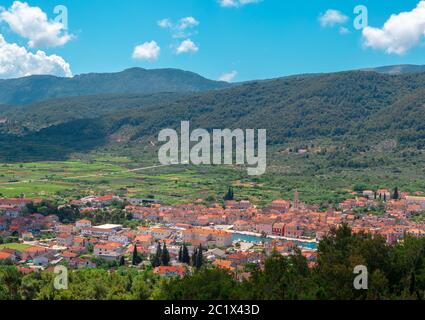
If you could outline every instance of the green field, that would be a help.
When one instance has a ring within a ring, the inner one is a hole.
[[[11,249],[19,251],[22,251],[32,246],[24,244],[16,243],[8,243],[10,244],[6,244],[0,245],[0,250],[3,249]]]
[[[246,168],[239,166],[193,166],[177,165],[169,167],[149,168],[158,164],[154,153],[140,153],[143,157],[138,157],[139,152],[133,151],[127,155],[110,150],[77,156],[68,161],[0,164],[0,195],[8,197],[19,196],[23,194],[27,197],[55,198],[63,201],[88,195],[112,193],[124,196],[156,199],[165,204],[188,203],[198,199],[204,199],[207,203],[220,202],[228,187],[233,186],[237,199],[248,199],[261,206],[279,198],[291,199],[295,190],[299,190],[301,199],[306,202],[323,204],[334,203],[350,197],[353,190],[399,187],[403,191],[425,191],[425,169],[425,162],[424,157],[397,158],[393,155],[373,154],[352,157],[351,161],[371,163],[364,167],[347,167],[332,164],[328,155],[311,152],[307,155],[289,154],[282,153],[280,148],[270,147],[267,171],[264,176],[248,176]]]

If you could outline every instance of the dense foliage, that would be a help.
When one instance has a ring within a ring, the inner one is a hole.
[[[392,246],[387,245],[382,237],[372,238],[364,234],[353,234],[349,228],[345,226],[337,230],[332,230],[330,234],[320,242],[318,250],[319,257],[317,264],[313,269],[308,267],[306,258],[299,253],[292,256],[282,256],[278,254],[274,254],[265,261],[264,270],[256,269],[248,281],[238,282],[225,271],[204,269],[192,276],[165,283],[162,292],[164,299],[248,299],[275,300],[322,299],[326,300],[341,299],[417,299],[421,300],[425,298],[425,258],[424,254],[425,246],[425,239],[408,238],[402,243]],[[368,290],[356,290],[353,284],[356,276],[353,272],[356,265],[365,265],[368,270]]]
[[[0,80],[0,104],[19,104],[28,103],[45,100],[50,98],[104,94],[122,94],[126,93],[137,94],[146,94],[162,92],[190,92],[203,91],[227,87],[230,85],[228,83],[209,80],[195,73],[174,69],[158,69],[148,70],[140,68],[132,68],[116,73],[95,73],[79,75],[72,78],[62,78],[51,76],[33,76],[15,79],[5,80]]]
[[[190,120],[192,128],[264,128],[268,130],[268,144],[307,143],[312,140],[324,141],[331,138],[334,145],[340,145],[350,158],[350,152],[358,154],[372,150],[376,147],[404,150],[411,148],[422,149],[425,143],[425,130],[422,123],[425,118],[423,106],[425,97],[423,90],[425,73],[395,75],[388,75],[371,72],[344,72],[322,75],[289,77],[265,81],[255,81],[224,89],[193,94],[163,94],[147,96],[128,95],[80,97],[44,101],[36,104],[7,109],[1,113],[8,118],[8,123],[2,125],[3,136],[0,140],[0,157],[12,162],[21,159],[62,159],[74,152],[82,152],[95,149],[111,143],[118,136],[122,146],[135,141],[147,141],[155,138],[161,129],[172,127],[179,128],[181,120]]]
[[[425,299],[425,239],[407,237],[405,241],[392,246],[387,244],[381,236],[373,237],[363,234],[353,234],[346,225],[337,230],[333,230],[320,243],[318,249],[319,258],[315,267],[309,269],[306,258],[299,253],[291,256],[284,256],[274,253],[266,260],[263,268],[251,266],[252,274],[249,280],[238,281],[227,271],[204,266],[192,274],[180,279],[161,279],[150,271],[123,267],[113,272],[101,269],[89,269],[70,272],[69,290],[55,290],[52,285],[55,274],[47,272],[33,273],[26,275],[19,273],[15,267],[6,265],[0,266],[0,299],[178,299],[198,300],[205,299],[263,299],[267,300],[302,299]],[[353,272],[356,265],[365,265],[368,270],[368,290],[356,290],[353,285],[356,276]]]

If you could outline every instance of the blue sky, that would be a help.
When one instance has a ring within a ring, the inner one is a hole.
[[[393,13],[411,12],[418,4],[419,0],[393,0],[389,1],[375,0],[313,0],[301,1],[267,0],[235,6],[222,6],[218,0],[36,0],[26,1],[30,7],[39,7],[51,19],[56,18],[53,9],[58,5],[64,5],[68,10],[68,34],[72,37],[63,44],[42,42],[44,38],[17,32],[6,18],[0,21],[0,33],[4,39],[3,48],[13,50],[9,45],[14,43],[32,53],[41,50],[47,55],[58,55],[68,64],[73,75],[82,73],[118,71],[131,67],[156,68],[178,68],[195,72],[212,79],[218,79],[225,74],[229,74],[226,79],[236,81],[270,78],[292,74],[326,72],[395,64],[425,64],[425,48],[423,44],[423,32],[425,28],[425,17],[422,11],[415,12],[420,21],[414,27],[420,35],[419,39],[408,39],[416,35],[404,30],[402,17],[386,30],[381,28]],[[368,8],[368,25],[372,28],[368,39],[373,43],[366,47],[364,30],[354,30],[353,20],[356,16],[352,10],[360,3]],[[136,47],[153,41],[160,52],[148,59],[143,59],[145,51],[135,59],[133,53]],[[344,18],[324,26],[320,24],[319,17],[330,9],[337,10]],[[4,72],[4,78],[45,70],[43,65],[38,68]],[[190,39],[194,50],[177,54],[177,48],[185,41]],[[192,17],[196,23],[182,30],[181,19]],[[157,22],[167,18],[172,27],[162,29]],[[407,39],[397,46],[393,45],[394,39],[398,34]],[[0,5],[7,11],[13,1],[0,0]],[[0,78],[2,62],[2,48],[0,44]],[[35,37],[36,44],[31,46],[28,42]],[[58,72],[55,65],[50,73],[54,74]],[[220,0],[232,5],[231,0]],[[8,63],[3,54],[3,64]]]

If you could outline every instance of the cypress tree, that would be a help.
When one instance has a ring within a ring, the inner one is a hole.
[[[203,253],[202,247],[200,244],[199,247],[197,251],[196,259],[196,263],[195,264],[196,268],[200,269],[203,263],[203,256],[202,252]]]
[[[182,253],[182,262],[188,264],[190,264],[190,258],[187,246],[184,243]]]
[[[198,252],[197,254],[197,249],[196,247],[193,251],[192,256],[192,260],[191,258],[192,264],[195,268],[196,266],[197,258]]]
[[[132,257],[132,264],[134,265],[138,265],[141,261],[141,260],[138,254],[137,247],[135,244],[134,247]]]
[[[179,250],[178,259],[178,260],[181,264],[183,261],[183,247],[181,246]]]
[[[161,265],[161,260],[162,252],[161,245],[162,244],[158,243],[156,254],[155,254],[152,265],[153,267],[157,267]]]
[[[124,256],[121,256],[119,264],[119,266],[125,266],[125,261]]]
[[[161,257],[161,261],[163,266],[167,266],[169,265],[170,257],[168,250],[164,241]]]
[[[397,186],[394,190],[393,197],[394,200],[398,200],[400,196],[399,195],[399,191]]]
[[[227,201],[229,201],[234,200],[234,196],[233,187],[229,187],[227,192],[225,196],[224,195],[224,200]]]

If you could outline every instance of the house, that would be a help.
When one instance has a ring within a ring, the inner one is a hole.
[[[25,249],[21,252],[21,256],[22,260],[26,260],[25,261],[34,259],[34,258],[39,256],[42,255],[47,255],[50,253],[48,248],[37,246],[32,246],[30,247]]]
[[[273,222],[269,221],[263,221],[255,224],[255,230],[260,233],[264,233],[268,235],[271,235],[273,232]]]
[[[363,196],[369,199],[374,199],[375,195],[375,192],[371,190],[364,190],[362,193]]]
[[[0,261],[9,261],[14,262],[16,261],[16,257],[13,253],[2,251],[0,251]]]
[[[173,232],[173,230],[168,228],[158,227],[156,227],[151,229],[151,233],[154,238],[158,240],[162,240],[170,237]]]
[[[208,258],[206,259],[213,260],[218,258],[222,258],[226,257],[226,253],[225,251],[218,248],[213,248],[215,249],[211,249],[205,252],[204,251],[204,255]]]
[[[113,242],[119,243],[123,245],[126,245],[130,243],[130,240],[128,236],[124,234],[120,233],[121,234],[113,234],[108,236],[108,241]]]
[[[425,197],[415,196],[407,196],[405,200],[407,205],[416,205],[420,207],[422,209],[420,210],[425,210]]]
[[[284,236],[285,234],[285,223],[274,223],[272,227],[272,234],[275,236]]]
[[[157,200],[152,199],[134,198],[128,198],[130,199],[126,199],[130,204],[135,205],[155,204],[159,204],[159,201]]]
[[[58,235],[57,234],[56,241],[57,239],[57,244],[61,246],[68,247],[72,245],[74,240],[74,236],[70,234],[63,233]]]
[[[8,221],[9,220],[5,217],[0,216],[0,231],[2,231],[7,230]]]
[[[391,194],[389,190],[385,189],[380,189],[378,190],[377,191],[377,198],[385,200],[390,200],[391,196]]]
[[[183,242],[192,244],[193,246],[200,245],[208,247],[211,246],[223,247],[227,247],[231,246],[232,242],[232,234],[228,232],[224,231],[204,228],[194,228],[190,229],[187,229],[182,232],[183,236]]]
[[[91,225],[91,221],[85,219],[81,219],[83,220],[80,220],[75,223],[75,227],[78,229],[87,228],[91,228],[92,224]]]
[[[57,233],[70,234],[74,232],[74,227],[73,225],[57,224],[56,223],[55,230]]]
[[[235,220],[237,221],[233,222],[233,229],[239,231],[250,231],[251,229],[251,224],[249,222],[242,220]]]
[[[89,228],[85,228],[81,229],[81,234],[85,236],[91,236],[107,238],[109,236],[115,234],[120,231],[122,230],[122,225],[114,224],[103,224],[105,225],[101,225]]]
[[[89,244],[89,242],[86,238],[82,237],[74,237],[73,244],[73,246],[79,247],[83,247],[87,248]]]
[[[285,213],[289,211],[291,205],[289,201],[285,200],[274,200],[263,210],[266,212],[272,212]]]
[[[93,204],[101,206],[107,206],[112,204],[114,200],[119,200],[119,197],[111,194],[103,196],[93,198],[91,201]]]
[[[34,238],[33,234],[30,232],[23,232],[21,238],[22,236],[22,240],[27,241],[32,241]]]
[[[178,266],[161,266],[154,268],[154,270],[153,272],[162,276],[170,277],[174,277],[179,276],[177,277],[182,277],[186,274],[187,270],[185,266],[184,265],[180,265]]]
[[[141,246],[145,249],[149,248],[149,247],[155,243],[155,240],[152,235],[148,234],[140,234],[134,240],[136,244]]]
[[[39,203],[43,200],[39,199],[21,198],[0,198],[0,206],[6,205],[7,206],[15,206],[19,208],[19,209],[23,209],[27,204],[34,203]]]
[[[39,255],[33,258],[33,264],[36,266],[41,266],[45,267],[48,266],[49,262],[49,261],[48,257],[42,254]]]
[[[101,258],[107,260],[113,261],[117,260],[122,256],[123,252],[123,248],[122,244],[113,242],[108,242],[104,243],[100,243],[95,245],[94,248],[94,252],[93,252],[96,257]]]
[[[236,253],[231,254],[227,256],[227,259],[232,262],[232,263],[236,265],[241,264],[246,264],[248,261],[248,255],[245,253],[240,252],[236,252]]]
[[[0,205],[0,213],[9,218],[17,218],[20,214],[21,210],[22,209],[17,206],[11,205]]]
[[[298,238],[302,236],[304,232],[299,224],[294,222],[293,222],[286,224],[286,225],[284,229],[284,235],[285,237],[289,237]]]
[[[71,258],[69,261],[69,266],[72,268],[80,269],[83,268],[96,268],[96,264],[95,263],[90,261],[91,260],[75,257],[77,258]]]
[[[78,255],[75,253],[71,251],[65,251],[61,253],[61,255],[64,259],[64,260],[68,262],[72,259],[77,257]]]
[[[211,264],[214,266],[218,268],[224,269],[229,271],[233,271],[236,269],[236,265],[231,261],[227,260],[217,259]]]

